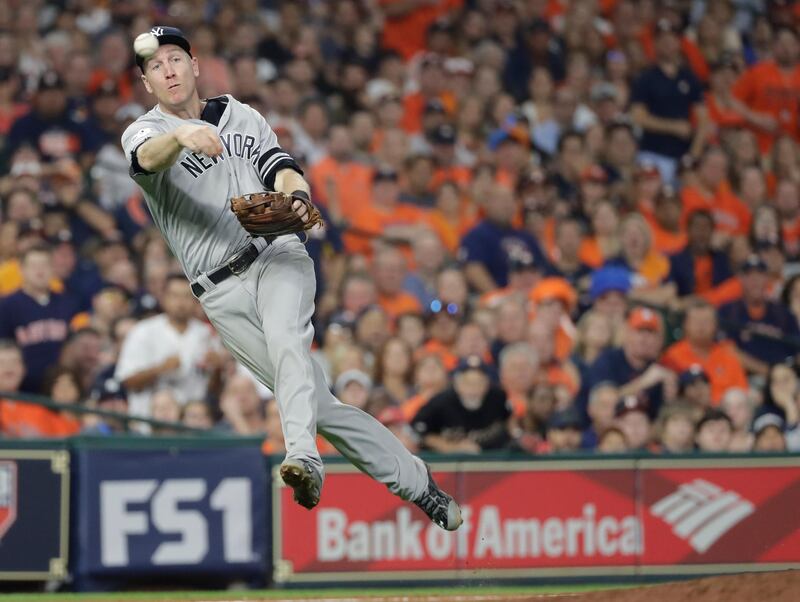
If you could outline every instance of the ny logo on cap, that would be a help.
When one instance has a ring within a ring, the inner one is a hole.
[[[151,33],[157,37],[163,35],[163,27],[153,27],[150,32]]]

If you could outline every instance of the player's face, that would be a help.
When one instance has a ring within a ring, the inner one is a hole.
[[[196,95],[196,79],[199,75],[197,59],[192,57],[177,45],[168,44],[160,47],[152,57],[147,60],[142,78],[147,91],[156,96],[159,103],[169,107],[181,106]]]

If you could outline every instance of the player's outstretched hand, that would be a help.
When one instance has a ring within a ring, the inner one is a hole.
[[[192,124],[184,124],[175,129],[175,138],[180,145],[196,153],[202,153],[210,157],[215,157],[221,155],[223,151],[222,143],[216,131],[212,128],[208,126]]]

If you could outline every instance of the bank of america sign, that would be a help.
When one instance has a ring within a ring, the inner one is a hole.
[[[683,484],[674,492],[653,504],[649,509],[652,515],[660,518],[670,525],[674,534],[680,538],[687,541],[696,552],[705,553],[716,541],[737,524],[754,512],[755,508],[753,504],[732,490],[725,490],[710,482],[703,479],[696,479],[690,483]]]

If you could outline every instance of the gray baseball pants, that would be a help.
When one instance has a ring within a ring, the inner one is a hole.
[[[265,249],[243,274],[233,275],[215,286],[204,274],[196,280],[207,291],[199,298],[203,309],[231,353],[274,393],[278,404],[288,458],[308,460],[324,478],[324,469],[316,444],[317,431],[357,468],[388,487],[391,492],[406,500],[418,499],[426,489],[428,479],[424,463],[409,452],[391,432],[370,415],[355,407],[342,403],[329,390],[322,369],[310,354],[313,332],[312,319],[316,285],[313,264],[302,242],[295,235],[281,236],[268,246],[262,238],[253,241]]]

